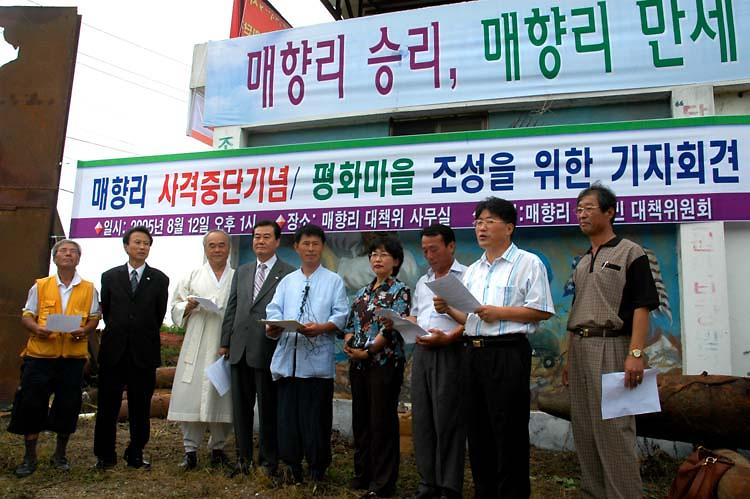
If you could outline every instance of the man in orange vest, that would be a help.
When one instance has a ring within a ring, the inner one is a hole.
[[[93,283],[82,279],[76,270],[81,254],[81,249],[77,242],[65,239],[56,243],[52,250],[53,260],[57,268],[56,274],[37,280],[30,290],[23,310],[22,323],[30,335],[25,348],[21,354],[23,361],[20,384],[15,396],[12,415],[8,431],[25,436],[25,454],[22,464],[15,469],[16,477],[30,476],[37,468],[37,442],[39,433],[44,430],[57,433],[57,445],[49,463],[58,470],[67,471],[71,468],[66,457],[66,448],[70,434],[75,431],[81,404],[81,384],[84,365],[88,357],[88,334],[96,329],[100,316],[98,295]],[[80,318],[78,329],[68,332],[52,331],[47,328],[48,319],[51,314],[61,314]],[[53,393],[54,397],[51,409],[48,400]]]

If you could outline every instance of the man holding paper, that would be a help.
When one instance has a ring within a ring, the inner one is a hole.
[[[215,465],[225,465],[228,461],[223,449],[231,428],[232,416],[232,402],[230,393],[219,394],[204,371],[216,361],[220,346],[222,322],[234,271],[227,263],[230,250],[230,236],[222,230],[211,230],[204,236],[203,243],[206,263],[194,270],[176,286],[172,302],[171,312],[173,323],[186,329],[172,387],[169,410],[167,419],[181,422],[185,454],[180,467],[185,471],[197,468],[197,452],[207,428],[210,432],[208,447],[211,452],[210,464]]]
[[[466,419],[471,466],[477,498],[526,498],[530,496],[528,426],[530,410],[530,385],[531,349],[527,336],[538,330],[539,322],[553,316],[554,309],[545,266],[536,255],[518,248],[512,241],[518,215],[512,202],[494,197],[490,197],[476,205],[474,227],[479,246],[485,250],[481,258],[470,266],[463,276],[463,283],[481,305],[469,313],[458,309],[441,297],[434,300],[436,310],[441,313],[446,312],[465,327],[464,336],[463,380],[466,384]]]
[[[267,475],[276,474],[278,460],[277,425],[277,400],[276,387],[271,377],[270,364],[277,343],[265,336],[265,327],[260,321],[266,317],[266,309],[281,279],[295,269],[276,256],[281,240],[281,228],[276,222],[269,220],[260,220],[253,226],[252,247],[256,260],[239,267],[234,275],[223,321],[220,353],[229,359],[231,370],[233,418],[237,461],[229,476],[248,475],[253,461],[253,442],[254,408],[257,397],[259,420],[259,442],[258,463]]]
[[[305,326],[297,330],[290,330],[274,325],[266,325],[267,336],[278,342],[271,363],[271,373],[277,384],[278,392],[279,457],[288,467],[287,479],[297,482],[303,481],[302,459],[306,458],[311,479],[315,481],[321,480],[331,462],[332,405],[335,369],[334,358],[336,332],[344,327],[349,310],[344,283],[340,276],[320,265],[325,245],[325,233],[320,227],[308,223],[297,230],[294,237],[294,248],[301,260],[301,268],[283,278],[266,310],[268,320],[295,320]]]
[[[412,427],[416,464],[420,477],[420,485],[413,499],[430,499],[435,497],[457,498],[462,496],[466,439],[466,428],[462,412],[461,384],[457,382],[461,374],[461,343],[463,327],[446,314],[440,314],[435,310],[433,300],[434,294],[426,284],[451,274],[460,279],[467,268],[454,258],[456,244],[454,231],[446,225],[434,224],[422,230],[420,235],[422,251],[430,269],[416,283],[411,312],[414,320],[424,329],[430,331],[429,335],[417,338],[414,351],[411,377]]]
[[[616,236],[613,229],[617,200],[613,192],[600,184],[595,184],[578,194],[576,211],[581,230],[589,239],[591,247],[576,265],[573,276],[575,292],[567,326],[569,332],[568,363],[563,372],[563,383],[570,386],[572,426],[575,444],[582,472],[581,490],[585,497],[629,498],[642,496],[643,492],[635,443],[636,431],[634,415],[603,420],[601,405],[602,374],[624,370],[625,387],[634,388],[641,383],[647,362],[643,351],[649,329],[649,312],[659,306],[659,300],[647,256],[642,248],[634,242]]]
[[[39,280],[31,287],[22,315],[22,325],[29,331],[29,339],[21,355],[23,359],[20,384],[14,400],[9,432],[24,435],[25,451],[23,463],[14,470],[17,477],[30,476],[37,468],[37,445],[39,432],[45,430],[57,433],[57,446],[49,461],[55,469],[66,471],[70,469],[65,450],[71,433],[75,432],[81,405],[81,384],[84,366],[88,357],[87,335],[96,329],[100,315],[98,294],[92,282],[83,280],[76,270],[81,254],[79,243],[65,239],[54,244],[52,255],[58,273]],[[65,318],[75,317],[75,325],[58,330],[50,318],[61,315],[58,322],[64,326]],[[55,395],[50,409],[49,404],[50,395]]]

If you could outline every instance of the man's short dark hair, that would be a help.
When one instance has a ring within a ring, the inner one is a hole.
[[[513,224],[514,228],[514,232],[517,224],[517,212],[515,207],[512,202],[500,198],[494,197],[489,197],[478,203],[474,212],[474,218],[478,219],[482,212],[486,210],[506,223]]]
[[[404,255],[403,247],[399,239],[391,235],[376,235],[370,242],[368,246],[368,255],[377,250],[382,248],[384,250],[394,258],[398,260],[398,265],[395,264],[392,275],[396,277],[403,263]]]
[[[281,228],[276,221],[269,220],[261,220],[254,223],[252,235],[254,235],[255,229],[259,227],[269,226],[274,228],[274,232],[275,238],[276,240],[280,239],[281,235]]]
[[[577,197],[577,205],[581,200],[582,198],[590,195],[596,196],[599,207],[603,213],[612,208],[616,217],[617,213],[617,198],[613,191],[599,182],[595,182],[594,184],[580,192]],[[611,220],[612,225],[614,222],[614,216]]]
[[[321,239],[322,243],[325,243],[326,239],[325,233],[323,229],[317,225],[313,224],[307,224],[300,227],[295,231],[294,238],[294,243],[298,244],[303,236],[312,236],[317,237]]]
[[[149,245],[153,245],[153,238],[148,227],[141,225],[135,226],[128,230],[124,235],[122,239],[124,245],[128,245],[130,237],[133,233],[138,232],[145,234],[149,239]]]
[[[422,229],[420,233],[420,239],[425,236],[431,237],[436,236],[441,236],[443,241],[446,246],[452,242],[456,241],[455,234],[451,227],[443,224],[435,223],[431,225]]]

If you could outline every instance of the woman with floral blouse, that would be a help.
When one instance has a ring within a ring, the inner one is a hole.
[[[359,290],[354,300],[344,333],[345,344],[344,351],[350,358],[349,376],[352,394],[352,420],[355,446],[354,461],[355,476],[351,483],[351,488],[369,490],[362,497],[390,497],[395,491],[399,465],[399,423],[397,411],[398,399],[405,366],[404,343],[399,332],[391,328],[393,322],[379,315],[379,311],[390,310],[403,317],[410,314],[411,292],[407,286],[395,278],[403,261],[403,248],[399,240],[391,236],[377,236],[369,246],[369,256],[371,268],[376,276],[372,282]]]

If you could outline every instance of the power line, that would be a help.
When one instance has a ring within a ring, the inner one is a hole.
[[[101,62],[108,65],[118,69],[153,82],[173,89],[179,91],[184,91],[185,89],[171,85],[163,81],[152,78],[148,76],[117,65],[113,63],[103,59],[98,58],[89,54],[78,51],[78,55],[83,55],[92,59],[96,61]]]
[[[107,31],[82,21],[82,25],[102,33],[146,51],[177,63],[187,67],[191,67],[188,63],[144,46],[120,36]],[[46,7],[44,5],[32,0],[25,0],[30,3],[40,7]]]
[[[139,153],[122,149],[95,142],[70,136],[66,136],[66,138],[72,140],[93,145],[125,153],[138,156]]]
[[[106,75],[112,77],[139,87],[156,93],[167,97],[182,103],[187,103],[187,99],[182,99],[158,90],[151,87],[145,86],[133,81],[100,69],[79,61],[75,64],[86,67]]]
[[[119,40],[132,45],[145,51],[150,52],[154,54],[169,60],[173,61],[186,67],[190,67],[190,65],[185,62],[172,57],[141,45],[129,40],[109,32],[84,22],[83,25],[112,37]]]

